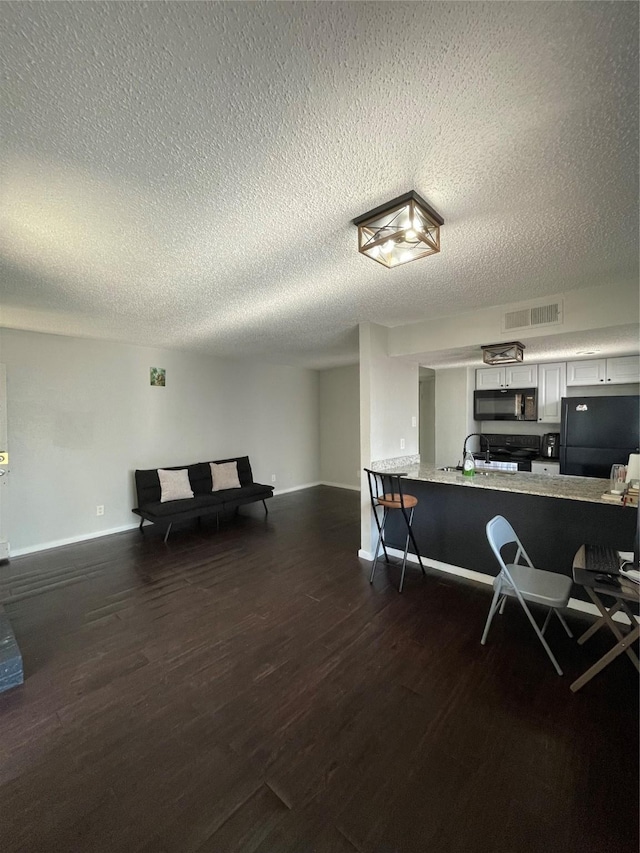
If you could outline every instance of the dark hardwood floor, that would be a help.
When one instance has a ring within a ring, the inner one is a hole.
[[[256,505],[220,523],[176,527],[165,547],[160,530],[133,531],[16,559],[0,569],[0,592],[24,657],[26,684],[0,696],[0,850],[36,852],[219,853],[351,853],[355,851],[461,853],[546,851],[624,853],[637,849],[638,755],[638,683],[630,662],[623,656],[574,696],[568,684],[612,643],[603,632],[580,649],[553,619],[548,636],[566,673],[559,679],[515,602],[497,619],[485,648],[479,643],[490,600],[490,588],[410,569],[402,596],[397,593],[398,569],[382,567],[372,588],[368,582],[369,564],[359,561],[359,495],[354,492],[322,487],[273,498],[267,518]],[[579,632],[586,624],[574,615],[569,622]]]

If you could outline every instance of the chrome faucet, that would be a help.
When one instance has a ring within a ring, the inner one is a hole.
[[[468,435],[465,439],[463,447],[463,460],[467,449],[467,443],[470,438],[476,436],[480,437],[480,447],[483,439],[485,443],[485,460],[488,464],[490,461],[490,446],[489,442],[487,438],[484,434],[478,433],[473,433]]]

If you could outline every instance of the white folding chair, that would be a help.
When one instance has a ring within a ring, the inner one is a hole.
[[[559,675],[563,673],[544,636],[551,614],[555,612],[569,637],[573,636],[559,609],[567,607],[571,591],[572,579],[557,573],[536,569],[510,524],[499,514],[486,524],[486,534],[490,545],[502,569],[493,584],[494,594],[481,641],[484,646],[495,612],[499,609],[503,613],[507,596],[516,597],[520,603]],[[549,608],[543,627],[539,628],[527,605],[526,601],[543,605]],[[502,556],[502,549],[509,544],[517,546],[514,562],[506,564]],[[525,564],[519,562],[524,558]]]

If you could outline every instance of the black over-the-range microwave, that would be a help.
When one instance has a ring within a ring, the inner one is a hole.
[[[525,421],[537,421],[537,388],[531,388],[521,389],[507,388],[490,390],[475,390],[474,395],[474,419],[479,421],[502,420]]]

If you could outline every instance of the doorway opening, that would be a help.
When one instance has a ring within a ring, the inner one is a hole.
[[[419,371],[419,449],[421,464],[428,466],[435,466],[435,373],[433,369],[420,366]]]

